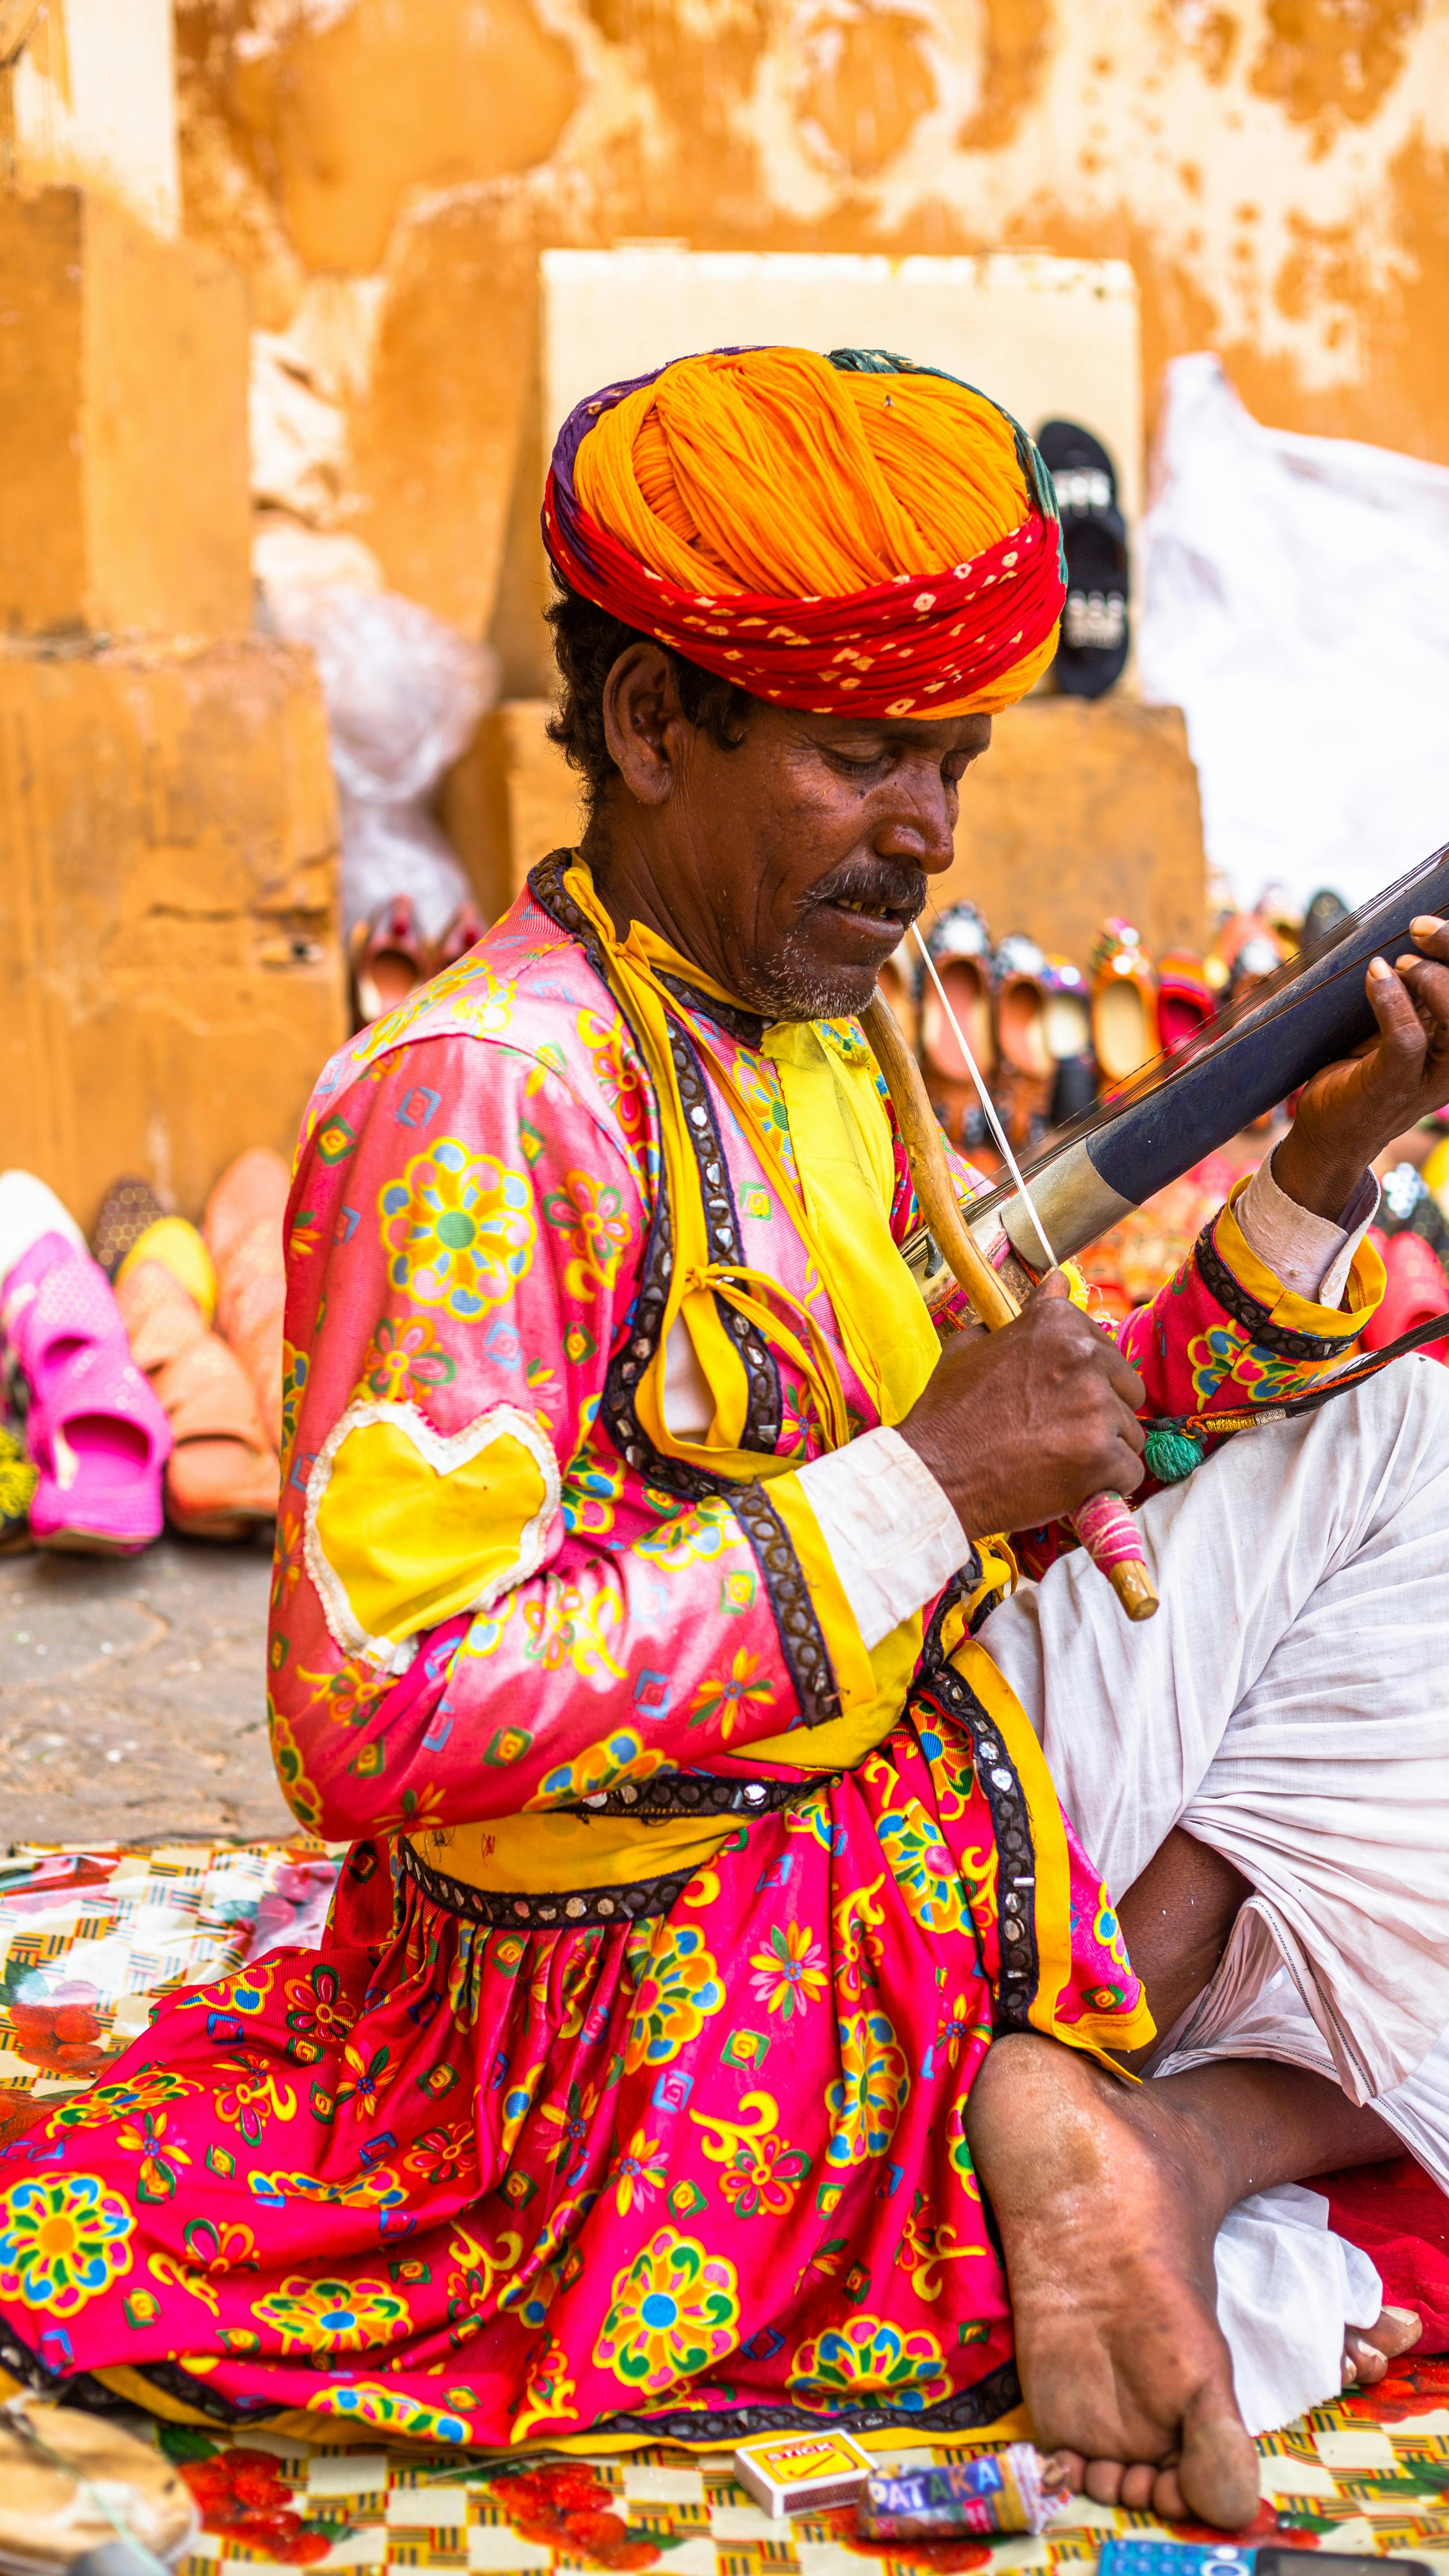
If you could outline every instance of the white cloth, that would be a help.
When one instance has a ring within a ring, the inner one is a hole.
[[[1254,1885],[1269,1933],[1261,1963],[1289,1964],[1351,2100],[1363,2103],[1404,2083],[1449,2025],[1449,1705],[1443,1611],[1449,1574],[1449,1373],[1432,1361],[1410,1357],[1315,1412],[1231,1441],[1185,1481],[1150,1498],[1136,1520],[1162,1605],[1153,1621],[1133,1628],[1084,1553],[1067,1556],[995,1611],[981,1635],[1040,1735],[1059,1795],[1115,1897],[1133,1883],[1177,1823],[1232,1861]]]
[[[1208,855],[1247,906],[1273,878],[1302,904],[1325,884],[1356,904],[1426,857],[1443,839],[1445,750],[1449,745],[1449,469],[1355,442],[1298,435],[1258,424],[1239,403],[1215,356],[1181,357],[1170,366],[1157,462],[1160,496],[1145,522],[1145,609],[1137,639],[1145,695],[1184,708],[1199,782]]]
[[[1150,1499],[1137,1517],[1163,1606],[1151,1624],[1132,1628],[1085,1557],[1069,1556],[991,1615],[982,1637],[1039,1732],[1062,1800],[1115,1896],[1129,1886],[1176,1822],[1234,1862],[1253,1884],[1215,1978],[1148,2062],[1154,2078],[1220,2057],[1265,2057],[1335,2077],[1352,2100],[1369,2103],[1444,2189],[1449,2186],[1449,1691],[1443,1668],[1443,1604],[1449,1568],[1449,1372],[1410,1358],[1312,1415],[1233,1441],[1183,1483]],[[1249,2430],[1270,2430],[1336,2390],[1344,2325],[1373,2321],[1378,2277],[1321,2220],[1310,2227],[1272,2191],[1231,2212],[1217,2244],[1218,2305]]]
[[[1328,2229],[1329,2205],[1323,2194],[1287,2183],[1246,2198],[1228,2213],[1214,2245],[1218,2320],[1230,2348],[1235,2396],[1247,2430],[1252,2435],[1268,2432],[1339,2396],[1345,2326],[1372,2327],[1382,2307],[1382,2280],[1368,2256]]]

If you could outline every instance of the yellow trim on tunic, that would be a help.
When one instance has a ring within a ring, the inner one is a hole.
[[[413,1832],[407,1838],[424,1865],[479,1891],[543,1896],[588,1888],[609,1888],[701,1868],[717,1856],[729,1838],[742,1829],[743,1819],[684,1817],[649,1822],[627,1814],[591,1815],[543,1811]]]
[[[1035,2028],[1068,2045],[1087,2051],[1118,2074],[1112,2054],[1137,2049],[1156,2037],[1156,2026],[1143,1995],[1131,2013],[1096,2014],[1085,2011],[1070,2022],[1058,2018],[1057,2003],[1072,1976],[1069,1850],[1061,1807],[1039,1742],[1020,1703],[982,1644],[968,1637],[950,1659],[998,1729],[1026,1801],[1035,1861],[1033,1908],[1038,1967],[1036,1993],[1027,2017]]]

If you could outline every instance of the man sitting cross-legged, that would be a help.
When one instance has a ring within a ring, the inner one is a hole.
[[[1028,442],[985,397],[894,360],[771,350],[690,360],[579,408],[560,439],[544,522],[558,574],[559,737],[584,774],[590,818],[469,958],[341,1052],[309,1111],[289,1216],[285,1474],[270,1652],[276,1762],[297,1816],[351,1846],[325,1941],[168,2003],[114,2072],[0,2156],[0,2304],[10,2368],[107,2384],[173,2415],[494,2443],[612,2432],[709,2444],[827,2418],[927,2440],[989,2426],[1024,2393],[1037,2434],[1096,2495],[1241,2525],[1258,2490],[1214,2299],[1214,2236],[1227,2210],[1264,2186],[1403,2150],[1449,2182],[1449,1868],[1439,1603],[1449,1562],[1444,1373],[1409,1361],[1310,1417],[1228,1445],[1139,1516],[1163,1610],[1134,1630],[1080,1551],[1022,1582],[1006,1540],[1143,1476],[1140,1414],[1276,1401],[1348,1350],[1381,1293],[1367,1166],[1383,1143],[1449,1094],[1449,928],[1419,925],[1420,956],[1370,975],[1377,1043],[1308,1085],[1288,1139],[1114,1344],[1051,1277],[1009,1330],[938,1335],[899,1249],[918,1221],[903,1149],[854,1013],[950,857],[962,776],[1049,656],[1063,590],[1050,487]],[[1414,2325],[1389,2317],[1350,2348],[1363,2378]]]

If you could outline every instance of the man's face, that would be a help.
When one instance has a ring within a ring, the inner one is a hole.
[[[820,716],[753,703],[742,744],[727,750],[681,716],[668,686],[636,752],[647,790],[643,814],[615,789],[599,828],[602,889],[616,914],[643,916],[748,1006],[771,1018],[801,1019],[855,1014],[869,1001],[879,970],[926,902],[928,878],[950,865],[961,776],[991,740],[989,716],[921,721]],[[621,739],[640,733],[640,709],[621,701]],[[621,785],[639,795],[628,764]]]

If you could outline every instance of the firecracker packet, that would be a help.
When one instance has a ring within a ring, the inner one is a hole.
[[[966,2457],[941,2466],[871,2474],[857,2506],[857,2531],[862,2538],[889,2540],[937,2537],[962,2532],[985,2536],[1009,2533],[1041,2533],[1067,2500],[1048,2491],[1043,2482],[1043,2462],[1032,2444],[1018,2442],[999,2452]]]

